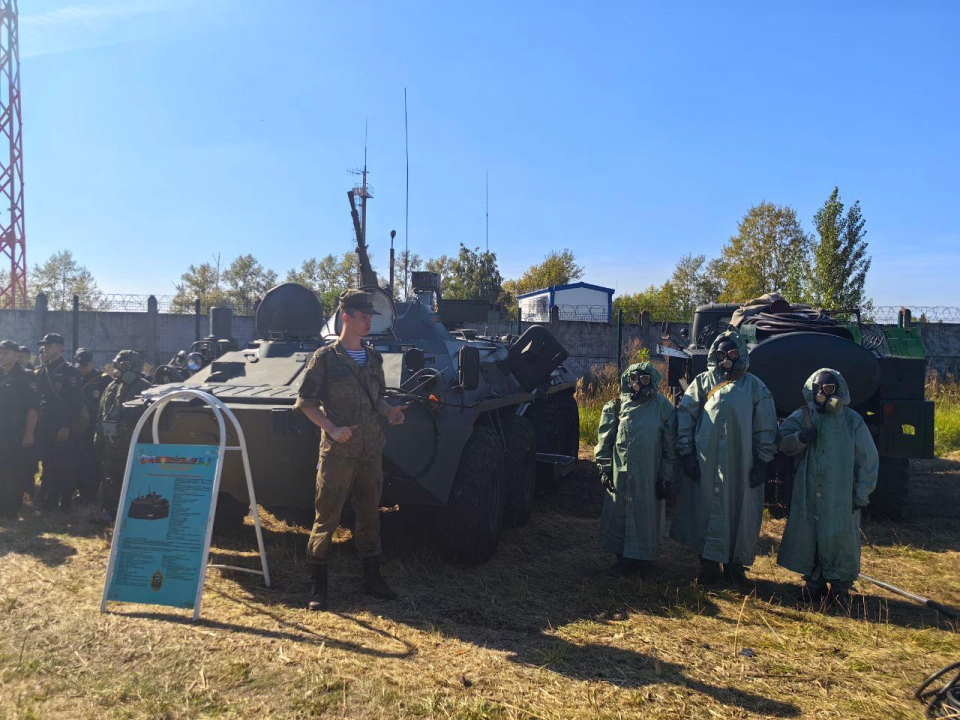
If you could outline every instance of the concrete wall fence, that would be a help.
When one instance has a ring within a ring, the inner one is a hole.
[[[133,349],[139,351],[147,364],[156,365],[168,362],[180,349],[188,349],[193,342],[210,334],[209,317],[204,315],[160,313],[153,297],[144,312],[60,311],[47,310],[45,300],[40,297],[34,309],[0,310],[0,339],[11,339],[35,349],[37,341],[47,333],[58,332],[66,339],[66,352],[71,354],[78,346],[92,349],[98,367],[111,361],[120,350]],[[616,362],[618,346],[625,352],[638,344],[649,349],[654,357],[663,332],[663,324],[651,321],[645,312],[640,323],[623,325],[619,330],[615,323],[607,323],[553,320],[549,325],[570,354],[569,367],[580,375],[587,373],[592,366]],[[941,374],[960,377],[960,323],[925,323],[920,326],[930,368]],[[255,327],[254,317],[234,315],[232,324],[233,336],[242,347],[254,339]],[[481,333],[497,336],[516,333],[532,325],[524,322],[519,328],[516,321],[496,325],[473,323],[464,325]],[[678,339],[681,330],[689,326],[684,323],[668,323],[669,333]]]
[[[37,343],[46,333],[57,332],[65,338],[65,352],[71,355],[80,346],[93,351],[96,364],[100,366],[111,361],[120,350],[131,349],[138,351],[146,363],[153,366],[167,362],[181,349],[188,349],[194,341],[210,334],[209,317],[190,314],[158,313],[156,301],[150,302],[146,312],[55,311],[46,309],[46,302],[39,298],[34,309],[0,310],[0,339],[10,339],[31,347],[36,353]],[[242,347],[254,338],[254,318],[247,316],[233,316],[233,334]]]

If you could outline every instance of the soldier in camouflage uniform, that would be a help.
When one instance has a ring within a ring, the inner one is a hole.
[[[132,438],[133,427],[129,427],[122,419],[122,407],[124,403],[134,399],[151,386],[141,375],[143,364],[139,354],[132,350],[124,350],[119,352],[114,361],[113,379],[103,393],[100,404],[99,419],[96,442],[101,451],[103,478],[103,510],[112,517],[115,517],[119,503],[128,451]]]
[[[56,333],[48,333],[39,343],[44,349],[45,363],[37,372],[37,384],[39,395],[39,415],[37,437],[43,470],[41,482],[42,508],[48,511],[58,507],[62,510],[70,510],[76,487],[74,467],[75,426],[83,403],[79,385],[79,375],[74,367],[66,362],[63,357],[64,338]]]
[[[379,574],[381,551],[379,505],[383,485],[382,452],[385,442],[379,419],[384,416],[390,424],[403,424],[405,406],[390,406],[384,398],[385,382],[381,356],[361,339],[370,333],[372,315],[378,314],[368,294],[358,290],[350,290],[341,295],[339,310],[344,327],[338,340],[319,349],[312,358],[301,385],[297,406],[322,431],[316,487],[315,520],[308,543],[307,562],[311,565],[313,581],[308,606],[309,610],[324,610],[327,605],[327,565],[332,548],[332,537],[339,524],[344,504],[349,496],[356,516],[354,538],[362,563],[362,591],[379,599],[394,599],[396,595]]]
[[[0,518],[10,519],[16,517],[23,501],[23,489],[22,476],[25,452],[33,446],[38,406],[35,377],[32,372],[25,370],[17,361],[18,344],[9,340],[3,340],[0,344]]]
[[[75,353],[74,362],[80,377],[80,390],[85,404],[78,424],[75,439],[76,478],[80,502],[87,504],[96,502],[101,480],[101,467],[95,443],[95,432],[99,417],[100,401],[103,393],[111,379],[95,368],[93,354],[89,349],[81,348]]]

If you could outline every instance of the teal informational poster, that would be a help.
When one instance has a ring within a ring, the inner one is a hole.
[[[126,496],[117,528],[117,554],[107,593],[107,600],[193,608],[200,587],[209,518],[219,454],[219,447],[198,445],[136,444]]]

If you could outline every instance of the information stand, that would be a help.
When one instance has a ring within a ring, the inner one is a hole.
[[[143,413],[131,437],[138,439],[147,422],[152,419],[153,444],[132,442],[128,454],[101,604],[101,612],[105,612],[109,601],[167,605],[193,609],[193,620],[199,619],[207,568],[227,569],[261,575],[266,586],[270,587],[270,578],[245,438],[241,427],[234,414],[222,401],[211,394],[195,389],[181,389],[162,396]],[[228,451],[241,453],[261,563],[261,570],[208,563],[216,507],[225,456]],[[164,445],[159,442],[160,416],[170,401],[200,399],[211,409],[219,429],[219,445]],[[224,415],[228,418],[236,434],[238,445],[227,446],[227,433]],[[130,499],[132,485],[140,495]]]

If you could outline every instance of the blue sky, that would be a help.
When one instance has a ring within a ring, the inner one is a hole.
[[[484,244],[484,177],[490,175],[490,244],[506,277],[515,277],[550,250],[570,247],[586,268],[585,280],[629,292],[664,280],[682,252],[716,254],[749,206],[763,200],[793,205],[809,231],[815,210],[837,184],[845,201],[861,200],[874,262],[867,289],[879,304],[960,305],[955,276],[960,268],[960,3],[942,2],[787,3],[353,2],[218,0],[20,0],[27,239],[31,265],[68,246],[108,292],[169,294],[185,265],[250,252],[282,275],[305,258],[349,249],[351,229],[345,193],[363,159],[364,123],[369,126],[369,161],[373,190],[368,235],[377,262],[385,270],[390,228],[404,238],[404,86],[408,93],[410,129],[410,247],[424,257]]]

